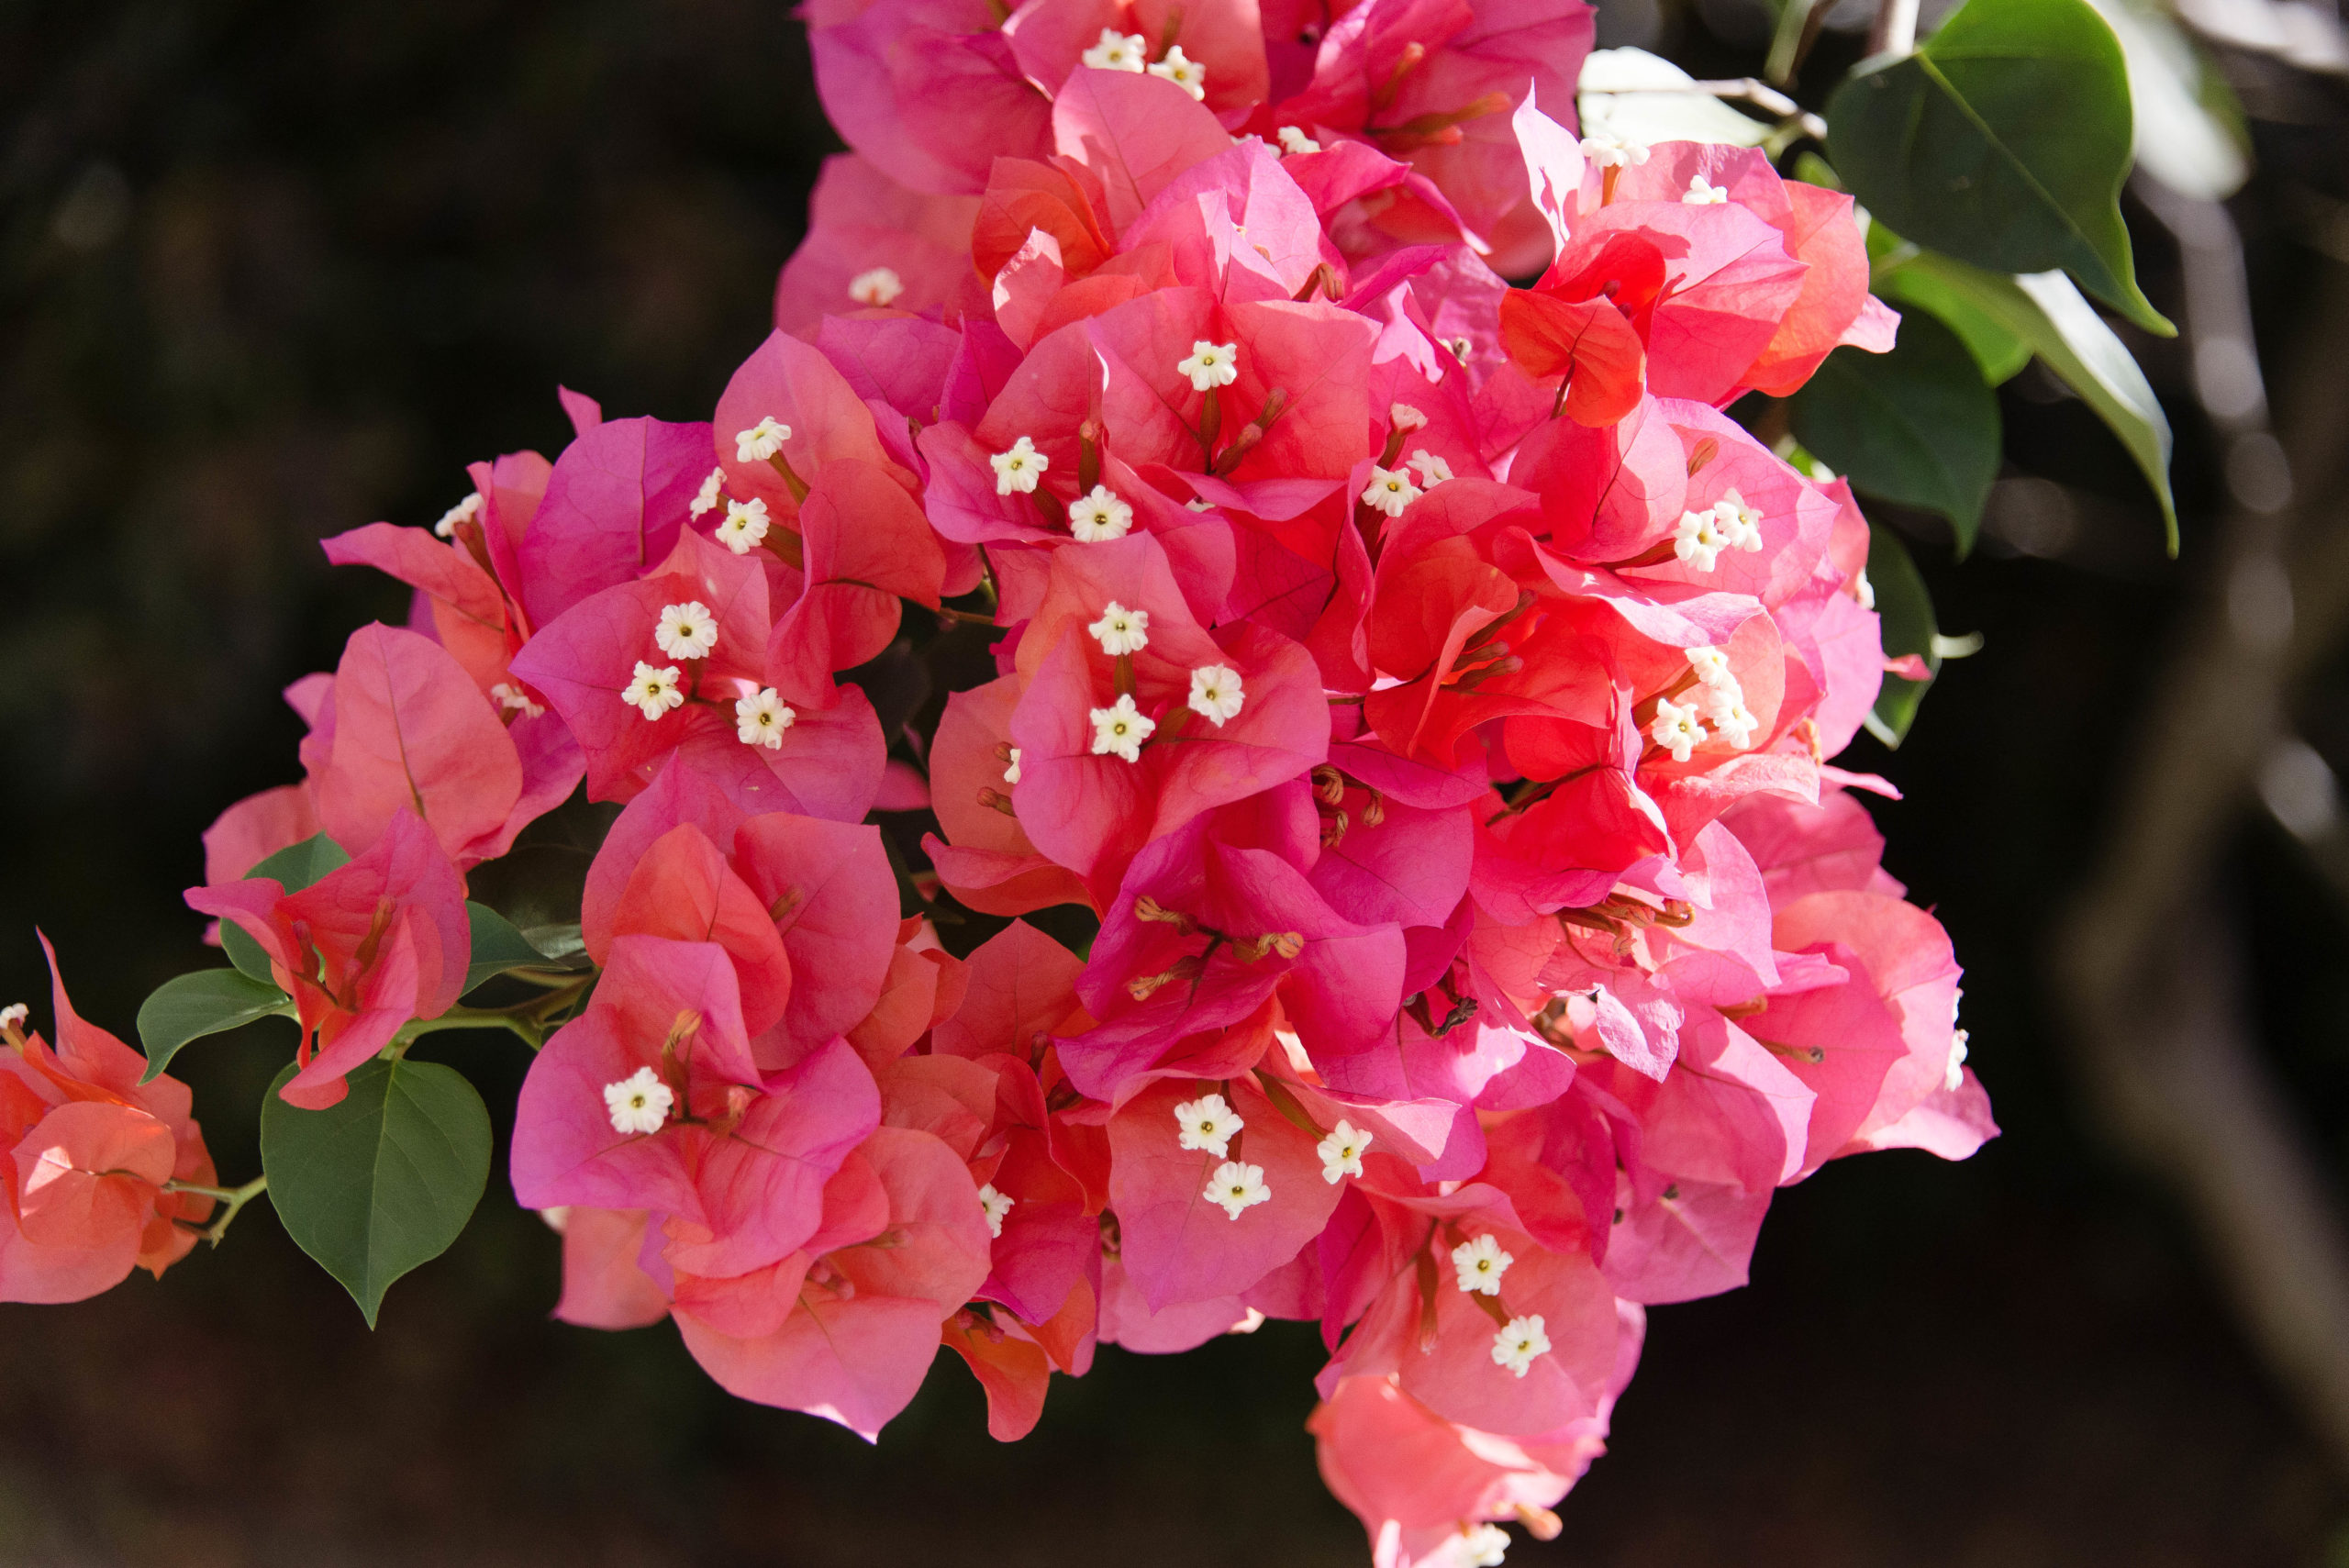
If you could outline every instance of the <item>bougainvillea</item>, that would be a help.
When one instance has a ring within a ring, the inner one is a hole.
[[[218,1021],[284,1012],[302,1031],[273,1118],[323,1116],[425,1029],[490,1022],[538,1048],[515,1116],[512,1190],[563,1236],[562,1318],[606,1329],[670,1321],[729,1391],[878,1435],[950,1348],[985,1385],[993,1435],[1017,1439],[1103,1343],[1166,1353],[1275,1318],[1314,1323],[1330,1352],[1310,1426],[1330,1488],[1364,1519],[1380,1564],[1497,1562],[1511,1522],[1547,1536],[1634,1371],[1647,1308],[1740,1284],[1773,1192],[1842,1155],[1905,1145],[1962,1159],[1996,1130],[1965,1059],[1950,941],[1877,863],[1881,842],[1854,794],[1889,786],[1836,768],[1887,669],[1865,572],[1869,532],[1844,484],[1792,464],[1722,411],[1748,392],[1787,395],[1837,346],[1891,347],[1849,196],[1783,179],[1756,150],[1576,137],[1571,90],[1592,29],[1579,0],[1366,1],[1326,24],[1270,7],[1033,0],[1011,13],[959,0],[810,0],[818,82],[845,139],[776,295],[777,324],[697,424],[612,418],[572,394],[573,444],[475,465],[473,492],[431,530],[373,524],[327,546],[415,588],[408,626],[359,630],[336,671],[296,684],[305,778],[224,815],[191,906],[223,922]],[[0,1296],[65,1300],[177,1259],[221,1200],[182,1089],[73,1014],[58,990],[56,1050],[6,1018]],[[470,879],[582,788],[607,824],[572,925],[518,930],[467,896]],[[459,1003],[502,971],[538,989],[507,1006]]]

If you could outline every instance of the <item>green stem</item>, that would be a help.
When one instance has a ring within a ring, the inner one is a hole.
[[[230,1223],[250,1201],[266,1191],[268,1183],[265,1173],[239,1187],[231,1189],[171,1180],[163,1184],[163,1192],[188,1193],[212,1198],[225,1207],[214,1220],[200,1232],[215,1247],[220,1243]]]
[[[505,1029],[535,1051],[542,1046],[549,1021],[583,995],[595,976],[582,976],[540,996],[505,1007],[485,1009],[454,1006],[435,1018],[411,1020],[397,1032],[389,1049],[395,1058],[403,1057],[415,1040],[429,1033],[464,1029]]]

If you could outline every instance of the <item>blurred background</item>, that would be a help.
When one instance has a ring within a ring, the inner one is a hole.
[[[2034,367],[2000,390],[2009,454],[1979,550],[1958,563],[1932,519],[1903,517],[1948,632],[1983,634],[1982,651],[1947,668],[1898,754],[1864,739],[1846,764],[1887,774],[1907,798],[1873,802],[1894,872],[1949,925],[1968,971],[1964,1018],[2006,1135],[1965,1166],[1903,1152],[1834,1166],[1777,1200],[1745,1291],[1658,1311],[1609,1455],[1564,1505],[1565,1536],[1511,1562],[1602,1565],[2349,1565],[2348,1424],[2327,1380],[2326,1215],[2349,1174],[2349,935],[2331,763],[2349,764],[2345,670],[2304,597],[2296,651],[2231,707],[2257,709],[2256,754],[2221,773],[2183,878],[2196,951],[2219,954],[2232,1063],[2263,1115],[2224,1125],[2255,1157],[2230,1212],[2186,1139],[2168,1152],[2125,1104],[2131,1035],[2084,1046],[2075,953],[2156,851],[2142,833],[2201,745],[2167,735],[2213,638],[2274,643],[2277,598],[2239,572],[2246,539],[2289,573],[2341,534],[2349,431],[2349,54],[2329,6],[2201,0],[2188,20],[2243,113],[2257,171],[2232,202],[2277,434],[2300,479],[2296,506],[2241,463],[2244,426],[2186,343],[2131,339],[2176,425],[2183,553],[2165,560],[2152,496],[2092,413]],[[558,380],[620,412],[695,417],[764,331],[772,286],[831,137],[811,91],[802,33],[775,0],[25,3],[0,9],[0,1001],[46,1001],[33,924],[56,939],[82,1011],[123,1034],[152,985],[206,959],[178,892],[200,877],[199,832],[228,801],[294,777],[298,723],[273,694],[333,660],[353,625],[405,614],[405,592],[367,572],[330,573],[315,540],[375,518],[428,524],[467,491],[466,461],[564,440]],[[1309,1327],[1280,1324],[1165,1362],[1108,1351],[1019,1447],[988,1442],[977,1387],[950,1357],[876,1449],[818,1421],[734,1403],[701,1376],[666,1327],[611,1337],[551,1323],[559,1246],[495,1175],[465,1237],[392,1292],[376,1333],[258,1205],[223,1249],[72,1309],[0,1307],[0,1564],[921,1562],[1360,1564],[1359,1529],[1321,1490],[1302,1427],[1319,1350]],[[1709,77],[1758,71],[1772,19],[1757,0],[1601,0],[1600,42],[1650,47]],[[280,1053],[255,1030],[182,1057],[226,1180],[257,1171],[256,1109]],[[2254,1250],[2315,1262],[2311,1300],[2277,1302],[2226,1225],[2264,1216],[2260,1171],[2284,1171],[2294,1209]],[[2172,228],[2130,198],[2146,292],[2176,317],[2189,287]],[[484,1033],[447,1047],[497,1107],[520,1081],[519,1047]],[[1834,7],[1805,72],[1824,87],[1857,55],[1868,8]]]

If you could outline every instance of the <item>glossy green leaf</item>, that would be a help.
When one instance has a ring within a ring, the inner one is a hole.
[[[285,1104],[277,1092],[295,1071],[289,1064],[267,1095],[262,1111],[262,1154],[272,1198],[290,1236],[351,1293],[373,1329],[384,1292],[396,1279],[444,1251],[463,1229],[484,1190],[493,1147],[490,1119],[478,1094],[462,1075],[445,1065],[377,1058],[349,1073],[347,1097],[325,1110],[303,1110]]]
[[[290,1007],[290,998],[273,984],[259,982],[234,969],[203,971],[178,976],[156,989],[141,1006],[137,1019],[138,1032],[149,1062],[140,1082],[150,1082],[162,1073],[182,1047],[197,1038],[235,1029]]]
[[[1937,648],[1938,629],[1928,589],[1911,556],[1899,537],[1881,524],[1871,522],[1867,577],[1880,618],[1882,646],[1887,656],[1920,655],[1930,673],[1937,673],[1941,661]],[[1885,677],[1876,704],[1865,725],[1887,747],[1897,748],[1907,734],[1932,679],[1914,681],[1888,673]]]
[[[555,963],[566,968],[582,969],[591,966],[585,951],[582,928],[577,920],[535,924],[521,929],[524,940]]]
[[[1964,341],[1932,316],[1919,312],[1902,322],[1893,351],[1876,355],[1847,347],[1833,351],[1791,402],[1792,428],[1801,443],[1865,494],[1941,514],[1952,523],[1961,556],[1971,548],[2000,461],[2001,427],[1997,400]]]
[[[2085,0],[1968,0],[1933,39],[1911,55],[1865,65],[1836,90],[1828,106],[1830,157],[1847,187],[1871,213],[1913,241],[2000,273],[2033,273],[2062,268],[2145,329],[2168,336],[2175,330],[2139,291],[2117,196],[2132,161],[2132,108],[2122,52],[2111,28]]]
[[[466,906],[471,929],[471,958],[463,990],[468,993],[489,979],[516,968],[543,969],[554,966],[549,957],[532,945],[517,928],[495,910],[469,899]]]
[[[2168,471],[2172,443],[2171,428],[2152,388],[2125,346],[2064,273],[2054,272],[2017,277],[1993,273],[1949,257],[1903,245],[1887,253],[1876,265],[1871,287],[1894,304],[1927,311],[1955,327],[1953,317],[1976,314],[2025,343],[2115,431],[2147,480],[2163,512],[2169,550],[2177,549],[2176,519]]]

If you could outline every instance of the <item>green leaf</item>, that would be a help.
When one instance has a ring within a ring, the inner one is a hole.
[[[523,939],[557,965],[573,969],[584,969],[591,966],[585,951],[582,926],[577,920],[535,924],[522,929]]]
[[[530,943],[516,927],[496,911],[484,905],[468,899],[466,907],[471,928],[471,959],[463,990],[468,993],[489,979],[514,968],[551,968],[551,960]]]
[[[292,1239],[349,1290],[373,1329],[384,1292],[396,1279],[444,1251],[463,1229],[484,1189],[491,1157],[492,1126],[480,1096],[460,1073],[440,1064],[377,1058],[349,1073],[347,1097],[326,1110],[305,1110],[287,1105],[277,1093],[295,1070],[288,1065],[263,1101],[261,1121],[262,1159],[273,1202]]]
[[[271,855],[255,864],[246,874],[248,878],[267,878],[278,881],[289,895],[310,886],[325,876],[349,863],[351,857],[324,832]]]
[[[1962,291],[1927,283],[1920,295],[1901,296],[1901,303],[1927,311],[1959,336],[1977,362],[1987,385],[2002,385],[2029,364],[2032,355],[2032,345]],[[1871,221],[1865,237],[1872,272],[1871,289],[1888,300],[1894,298],[1892,274],[1906,262],[1926,253],[1896,235],[1887,225]]]
[[[1880,620],[1882,648],[1887,657],[1920,654],[1930,673],[1939,673],[1938,628],[1928,590],[1911,555],[1898,537],[1881,523],[1871,522],[1866,573]],[[1897,749],[1909,729],[1932,678],[1920,683],[1887,673],[1865,726],[1886,746]]]
[[[1879,261],[1871,286],[1891,302],[1925,310],[1954,326],[1953,317],[1973,312],[2027,345],[2054,374],[2082,397],[2122,442],[2152,486],[2163,514],[2169,551],[2177,551],[2176,518],[2168,472],[2172,440],[2170,427],[2156,397],[2129,350],[2067,278],[2059,272],[2016,277],[1989,272],[1951,257],[1900,245]]]
[[[222,949],[237,971],[252,981],[276,988],[270,961],[264,950],[234,921],[224,918],[218,923]]]
[[[150,1082],[161,1073],[181,1048],[196,1038],[232,1029],[290,1006],[290,998],[273,984],[258,982],[234,969],[205,971],[180,975],[160,986],[141,1006],[137,1020],[138,1031],[149,1062],[140,1082]]]
[[[2063,268],[2146,330],[2167,336],[2176,331],[2139,291],[2117,196],[2132,160],[2132,116],[2123,54],[2111,28],[2085,0],[1968,0],[1932,40],[1911,55],[1865,65],[1837,89],[1828,105],[1830,157],[1847,187],[1872,214],[1910,239],[1997,272],[2034,273]]]
[[[2000,459],[2001,428],[1997,400],[1964,341],[1928,314],[1904,319],[1892,352],[1876,355],[1848,347],[1834,350],[1791,402],[1792,427],[1798,440],[1866,494],[1942,514],[1954,527],[1961,557],[1971,549]]]

